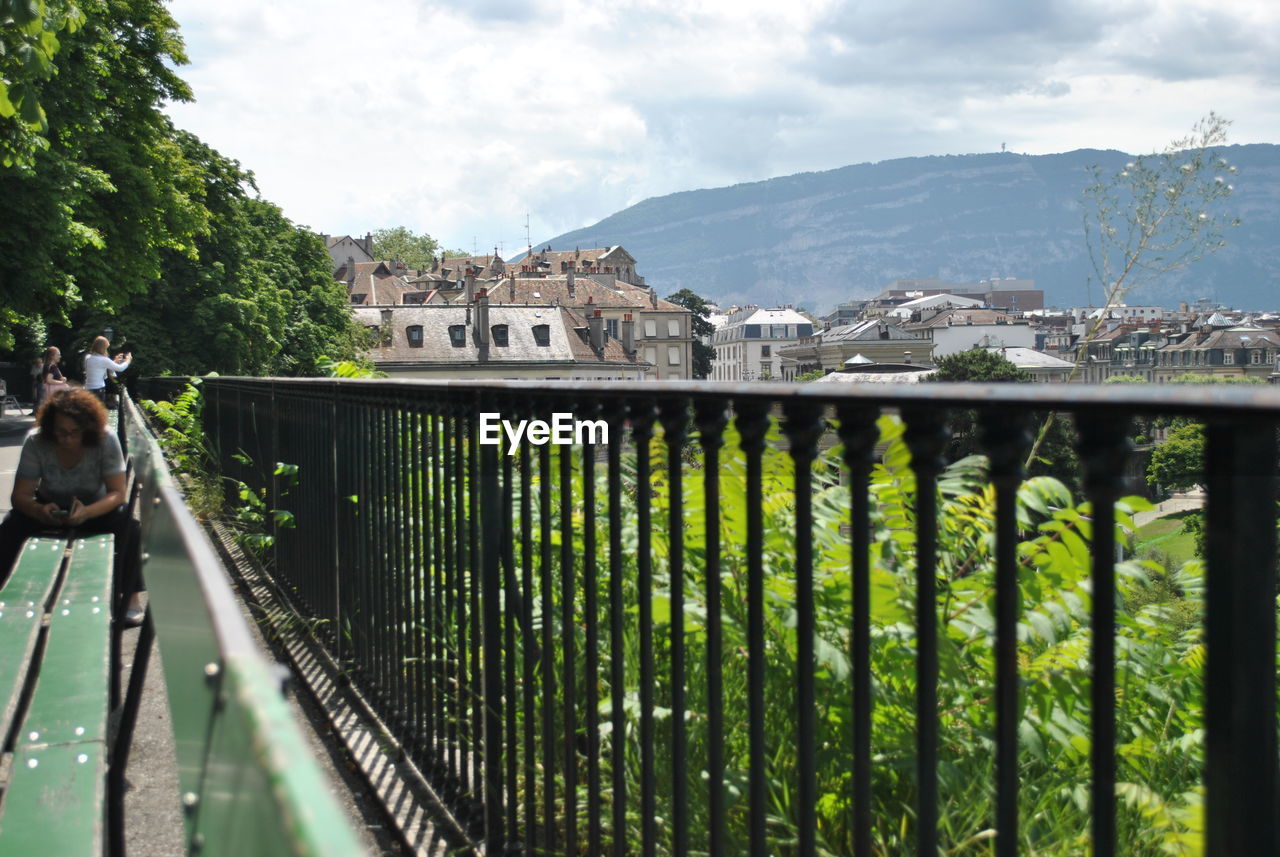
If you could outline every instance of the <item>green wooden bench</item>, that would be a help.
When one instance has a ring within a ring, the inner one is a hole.
[[[27,542],[0,597],[0,707],[0,729],[6,749],[13,748],[7,777],[0,781],[0,855],[102,855],[106,836],[108,729],[112,657],[111,622],[113,536],[101,535],[82,538],[34,537]]]
[[[191,515],[137,409],[125,398],[118,432],[129,457],[130,503],[141,523],[141,557],[150,600],[126,689],[118,689],[119,634],[111,624],[113,537],[37,537],[27,540],[0,598],[0,857],[125,857],[123,804],[129,749],[153,642],[159,642],[170,704],[187,853],[204,857],[356,857],[364,852],[307,745],[284,696],[279,672],[259,651],[207,535]]]

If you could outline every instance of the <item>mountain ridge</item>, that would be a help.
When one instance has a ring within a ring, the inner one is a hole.
[[[663,295],[685,288],[721,303],[798,304],[822,312],[843,301],[872,296],[897,277],[933,277],[962,282],[998,277],[1033,278],[1045,292],[1046,305],[1079,305],[1101,299],[1096,283],[1089,287],[1091,270],[1082,223],[1081,193],[1090,180],[1089,164],[1115,170],[1134,156],[1114,149],[1081,149],[1063,153],[1030,155],[1009,152],[900,158],[650,197],[590,225],[540,243],[555,248],[623,245],[637,260],[638,272]],[[1280,148],[1273,144],[1238,144],[1214,150],[1239,168],[1230,207],[1243,221],[1227,234],[1227,247],[1186,269],[1161,278],[1130,294],[1129,302],[1171,305],[1204,297],[1248,310],[1280,307]]]

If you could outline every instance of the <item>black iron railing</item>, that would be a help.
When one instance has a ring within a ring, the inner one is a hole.
[[[272,567],[418,765],[494,850],[535,854],[941,854],[1198,853],[1277,854],[1276,631],[1276,430],[1280,390],[924,385],[886,391],[775,384],[447,383],[206,378],[205,427],[226,476],[265,491],[269,508],[290,510],[297,526],[277,529]],[[1122,498],[1130,417],[1187,416],[1207,426],[1205,571],[1116,563],[1132,506]],[[1034,413],[1069,414],[1077,428],[1084,507],[1047,481],[1023,482]],[[601,423],[609,436],[567,445],[481,442],[483,413],[517,422],[556,413]],[[945,460],[949,410],[976,409],[990,468]],[[275,465],[296,465],[299,484],[287,487]]]

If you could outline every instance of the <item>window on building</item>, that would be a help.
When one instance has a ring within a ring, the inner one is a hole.
[[[546,324],[541,324],[532,326],[532,332],[536,346],[549,347],[550,343],[550,326]]]
[[[1250,353],[1250,362],[1253,364],[1258,364],[1262,363],[1262,352],[1259,350],[1252,350]]]
[[[657,351],[656,347],[646,347],[644,350],[644,357],[645,361],[656,366],[657,360]]]
[[[783,324],[770,325],[770,338],[777,339],[783,339],[787,338],[787,325]]]
[[[681,346],[668,346],[668,364],[673,366],[681,364]]]
[[[647,338],[657,338],[657,326],[655,320],[645,320],[644,325],[644,336]]]
[[[619,321],[616,319],[605,319],[605,328],[608,338],[616,339],[619,338]]]
[[[418,348],[423,347],[423,328],[419,325],[413,325],[406,328],[406,336],[409,347]]]
[[[771,357],[771,346],[767,345],[761,347],[761,357]]]
[[[1230,350],[1224,351],[1223,360],[1224,365],[1234,365],[1234,360],[1235,354]]]
[[[491,326],[491,338],[492,344],[496,347],[509,347],[509,331],[508,326],[504,324]]]
[[[673,338],[680,338],[680,324],[678,320],[672,319],[667,321],[668,337]]]
[[[351,304],[356,305],[364,304],[363,303],[366,297],[366,293],[352,293],[350,296],[350,300]]]
[[[367,325],[367,331],[371,345],[376,346],[381,345],[381,328],[377,325]]]
[[[466,342],[466,330],[465,325],[450,325],[448,329],[451,345],[456,348],[464,347]]]

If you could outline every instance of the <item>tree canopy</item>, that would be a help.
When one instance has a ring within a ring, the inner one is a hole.
[[[2,6],[4,58],[15,41],[36,39],[57,62],[56,73],[38,75],[39,60],[26,73],[39,83],[40,128],[29,122],[19,130],[0,104],[0,197],[6,201],[0,212],[0,350],[28,356],[51,342],[72,356],[107,326],[116,330],[115,343],[137,347],[139,372],[314,372],[315,356],[354,357],[357,338],[341,286],[329,276],[327,255],[319,238],[289,222],[277,207],[258,197],[251,173],[172,124],[160,109],[163,102],[189,100],[191,92],[174,69],[187,62],[176,25],[162,0],[84,0],[76,13],[66,2],[17,3],[29,12],[37,6],[46,36],[34,35],[34,20],[20,37],[9,28],[10,2]],[[10,100],[24,78],[11,79]],[[35,135],[39,141],[22,143],[21,134]]]
[[[399,260],[412,269],[425,270],[431,268],[432,260],[440,250],[440,243],[428,234],[417,235],[411,230],[403,226],[377,229],[373,231],[373,255],[376,260]]]
[[[1031,375],[1020,369],[1003,355],[985,349],[977,348],[944,356],[936,361],[937,369],[929,380],[936,381],[967,382],[1028,382],[1032,380]]]
[[[711,337],[716,329],[709,321],[710,305],[705,299],[688,289],[684,288],[666,297],[667,300],[691,311],[691,331],[693,338],[693,378],[706,378],[710,376],[714,354],[714,348],[703,341],[703,337]]]
[[[1030,383],[1032,376],[995,351],[976,348],[944,356],[936,361],[937,371],[926,380],[933,382]],[[1055,477],[1074,489],[1078,487],[1078,463],[1075,451],[1075,431],[1070,424],[1059,421],[1051,425],[1036,454],[1026,465],[1028,474],[1034,476],[1046,475]],[[953,461],[970,455],[986,453],[975,411],[951,411],[949,428],[951,435],[946,456]],[[1032,426],[1042,417],[1033,414]]]

